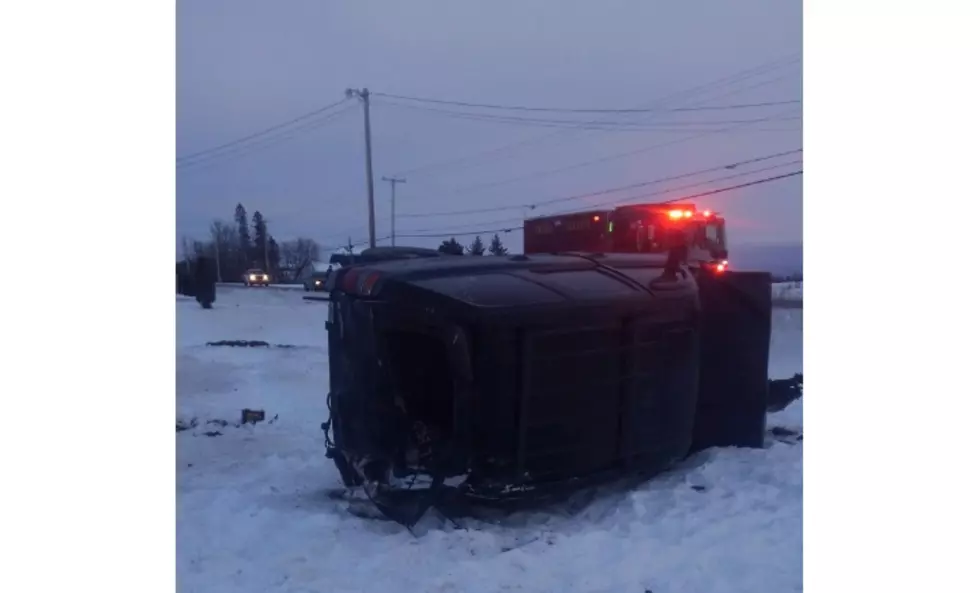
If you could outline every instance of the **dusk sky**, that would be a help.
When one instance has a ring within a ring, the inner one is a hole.
[[[367,88],[373,93],[371,113],[378,238],[390,235],[390,185],[380,178],[395,175],[408,179],[397,187],[397,234],[440,234],[440,238],[399,239],[399,244],[434,246],[451,234],[467,245],[474,231],[519,226],[527,205],[715,168],[720,170],[585,199],[560,201],[534,210],[536,215],[587,208],[661,191],[641,201],[660,201],[802,170],[801,151],[727,169],[723,166],[802,148],[802,3],[784,0],[410,0],[179,0],[177,4],[177,158],[233,141],[344,99],[345,88]],[[177,170],[177,238],[206,240],[213,219],[231,220],[236,203],[265,214],[271,234],[281,241],[306,235],[328,248],[368,237],[362,109],[354,98],[323,114],[225,151],[180,161]],[[802,242],[802,179],[801,175],[696,200],[727,215],[730,244]],[[566,109],[649,109],[643,112],[595,113],[487,109],[382,97],[386,94],[459,102]],[[512,252],[521,250],[520,231],[500,235]],[[575,122],[621,122],[590,130]]]

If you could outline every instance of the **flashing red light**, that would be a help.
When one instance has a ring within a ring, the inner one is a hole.
[[[690,218],[693,216],[693,212],[688,210],[689,211],[684,211],[683,216],[686,218]]]
[[[593,218],[594,223],[595,222],[599,222],[600,221],[600,217],[599,215],[595,215]]]
[[[720,263],[716,265],[716,271],[720,273],[725,271],[726,270],[726,266],[723,264]]]
[[[670,210],[668,213],[669,218],[674,219],[678,219],[682,218],[684,213],[680,210]]]
[[[709,210],[705,210],[702,214],[705,218],[709,218],[709,217],[713,216],[713,212]]]

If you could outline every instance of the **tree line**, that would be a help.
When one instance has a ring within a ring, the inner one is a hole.
[[[268,223],[260,211],[254,211],[250,219],[244,206],[240,203],[236,206],[232,221],[216,220],[211,224],[209,241],[183,241],[183,256],[187,261],[203,255],[215,261],[219,281],[238,281],[250,269],[261,269],[276,280],[290,279],[311,263],[319,259],[319,245],[310,238],[299,238],[278,243],[269,230]]]
[[[466,248],[453,237],[443,241],[437,250],[445,254],[458,255],[469,254],[467,255],[482,256],[486,254],[497,256],[502,256],[508,254],[508,249],[503,244],[498,234],[494,234],[489,246],[485,246],[481,237],[478,234]]]
[[[262,269],[276,281],[293,281],[308,265],[320,259],[320,246],[312,239],[302,237],[280,243],[271,235],[268,222],[259,210],[254,211],[250,218],[245,207],[239,202],[230,221],[220,220],[213,221],[209,231],[209,240],[183,240],[183,257],[187,262],[202,256],[212,259],[215,263],[219,281],[238,281],[250,269]],[[442,253],[456,255],[507,255],[508,251],[498,234],[494,234],[489,245],[485,245],[481,236],[477,235],[468,246],[464,246],[454,237],[444,240],[437,249]]]

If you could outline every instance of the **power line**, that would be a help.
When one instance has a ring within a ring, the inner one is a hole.
[[[794,149],[750,158],[727,164],[631,184],[584,193],[545,200],[530,204],[501,205],[489,208],[419,213],[400,215],[404,218],[431,218],[441,216],[487,213],[515,209],[535,209],[553,204],[596,197],[670,181],[674,181],[721,170],[731,170],[744,165],[762,162],[785,156],[802,153],[802,149]],[[663,189],[648,193],[619,199],[609,202],[584,206],[592,208],[623,203],[693,188],[722,181],[743,177],[792,165],[803,163],[800,159],[766,167],[705,180],[691,184]],[[524,219],[512,217],[505,219],[501,219],[464,226],[490,225]],[[415,229],[413,233],[426,232],[436,229]],[[342,233],[334,236],[343,236],[348,233]]]
[[[515,116],[505,116],[456,111],[396,103],[388,101],[377,101],[378,104],[442,115],[446,117],[476,121],[494,122],[517,125],[533,125],[547,127],[569,127],[587,130],[632,131],[661,130],[665,128],[677,127],[756,123],[768,121],[781,121],[800,120],[801,116],[793,116],[782,118],[760,118],[745,120],[664,121],[659,123],[643,124],[644,123],[607,120],[599,122],[589,122],[581,120],[534,118]]]
[[[595,208],[610,207],[622,204],[648,199],[655,196],[667,194],[687,189],[691,189],[708,184],[744,177],[793,165],[802,164],[802,159],[796,160],[747,171],[719,177],[701,182],[640,194],[619,199],[595,204],[589,204],[587,208]],[[681,198],[662,201],[656,203],[669,203],[701,197],[713,194],[709,192],[705,194],[689,195]],[[564,214],[570,212],[560,212],[556,214]]]
[[[615,160],[648,152],[665,147],[692,141],[711,135],[730,132],[746,124],[737,124],[717,130],[702,131],[694,135],[646,146],[631,150],[584,161],[548,170],[538,171],[515,177],[458,188],[452,193],[459,194],[484,190],[527,180],[550,176],[556,174],[580,169]],[[788,114],[779,114],[777,117]]]
[[[514,105],[509,106],[505,105],[467,102],[418,97],[387,93],[375,92],[376,96],[409,101],[436,104],[489,109],[532,112],[583,113],[647,113],[659,111],[678,111],[678,109],[659,110],[655,108],[606,108],[602,109],[586,108],[533,107]],[[745,105],[721,106],[712,107],[711,109],[731,109],[800,103],[800,100],[789,100]]]
[[[317,116],[338,106],[347,101],[347,97],[341,100],[296,117],[287,121],[236,139],[217,146],[181,156],[177,158],[178,163],[202,155],[227,148],[247,141],[287,127],[307,119]]]
[[[729,105],[692,107],[684,108],[678,108],[670,111],[677,112],[705,111],[712,110],[727,110],[736,109],[755,108],[769,106],[796,104],[802,103],[802,100],[787,100],[783,101],[775,101],[752,103]]]
[[[344,109],[329,114],[318,119],[307,122],[300,126],[260,139],[253,143],[241,145],[222,152],[216,152],[191,160],[177,164],[177,170],[188,169],[200,170],[210,168],[209,165],[219,164],[238,157],[244,156],[279,145],[300,135],[322,128],[332,121],[341,117],[354,110],[357,106],[351,105]]]
[[[703,169],[612,188],[576,195],[545,200],[528,204],[499,205],[491,208],[405,214],[399,215],[404,218],[427,218],[431,217],[496,212],[505,209],[531,208],[531,209],[556,203],[596,197],[625,190],[691,177],[725,169],[733,169],[739,166],[760,162],[794,154],[801,153],[803,149],[795,149],[760,156],[735,162]]]
[[[717,87],[722,87],[773,71],[799,61],[798,53],[793,56],[765,63],[707,83],[663,96],[641,107],[642,108],[657,108],[675,100],[689,98]],[[398,175],[406,175],[410,173],[417,175],[421,171],[435,169],[458,164],[474,159],[485,159],[492,155],[505,155],[546,140],[575,132],[572,130],[560,130],[551,133],[526,139],[474,154],[419,166],[399,171]],[[746,88],[736,89],[705,100],[715,100],[757,88],[783,79],[787,76],[780,76]]]
[[[558,212],[541,215],[542,217],[567,214],[605,207],[610,207],[656,196],[669,194],[701,187],[723,181],[745,177],[802,163],[801,159],[714,178],[684,185],[661,189],[654,191],[618,199],[608,202],[584,205],[574,210]],[[509,217],[509,218],[462,225],[464,227],[494,225],[523,220],[526,218]],[[567,199],[577,199],[610,193],[624,189],[638,187],[645,184],[631,185],[583,196],[572,196]],[[440,230],[436,229],[415,229],[409,233],[420,233]],[[563,198],[549,202],[553,203],[566,199]],[[690,195],[682,199],[691,199]],[[684,176],[677,176],[672,179],[680,178]]]
[[[660,202],[657,204],[669,204],[733,191],[744,188],[772,182],[795,176],[802,175],[802,169],[788,173],[716,189]],[[440,233],[432,234],[402,234],[401,237],[416,238],[442,238],[447,236],[467,236],[516,231],[524,228],[523,224],[518,226],[489,229],[483,229],[479,231],[454,232],[450,229]],[[641,199],[648,196],[642,196],[635,199]]]

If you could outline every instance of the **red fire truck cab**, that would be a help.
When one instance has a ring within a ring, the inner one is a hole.
[[[676,246],[684,245],[688,262],[722,272],[729,267],[724,218],[710,210],[698,210],[694,204],[644,204],[620,206],[610,210],[598,210],[526,219],[524,226],[524,245],[526,254],[569,252],[602,253],[665,253]]]

